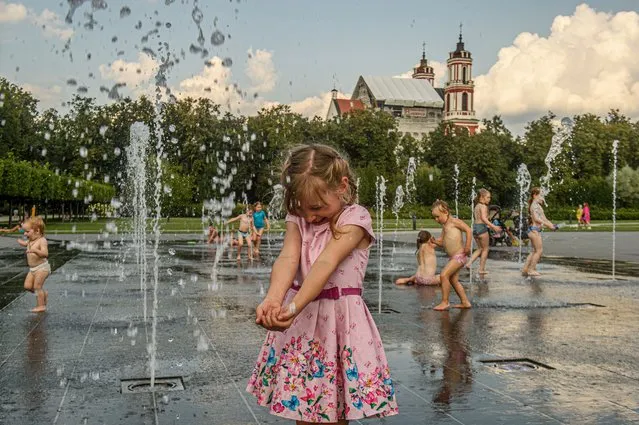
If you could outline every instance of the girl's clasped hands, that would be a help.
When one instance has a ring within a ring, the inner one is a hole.
[[[268,330],[275,331],[282,331],[288,329],[291,325],[297,313],[294,303],[290,303],[286,308],[282,308],[281,303],[274,299],[267,296],[256,308],[256,323]]]

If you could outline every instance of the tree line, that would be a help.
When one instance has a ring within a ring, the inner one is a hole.
[[[301,143],[325,143],[335,147],[347,155],[359,178],[360,203],[370,207],[375,206],[375,179],[382,174],[387,180],[386,205],[392,205],[396,187],[406,184],[406,169],[411,156],[417,160],[414,197],[401,212],[427,215],[427,206],[436,198],[452,200],[455,193],[455,163],[459,170],[459,203],[469,204],[472,178],[476,177],[476,186],[491,189],[494,202],[506,208],[518,204],[517,168],[522,162],[527,165],[535,186],[546,172],[545,158],[552,141],[554,116],[551,112],[527,124],[523,137],[513,136],[498,116],[483,121],[483,131],[473,136],[443,123],[434,132],[420,140],[398,132],[395,118],[381,111],[358,111],[330,121],[306,118],[281,105],[263,109],[253,116],[234,115],[208,99],[185,98],[164,105],[157,117],[152,101],[144,97],[134,100],[128,98],[107,105],[97,104],[94,99],[75,95],[64,114],[52,108],[39,113],[36,99],[28,92],[0,77],[0,92],[3,96],[0,112],[0,156],[4,163],[27,163],[45,174],[37,179],[56,181],[53,188],[24,186],[19,194],[7,185],[0,185],[0,197],[6,201],[25,199],[54,201],[75,200],[82,203],[107,202],[109,197],[125,197],[127,188],[126,155],[131,124],[140,120],[150,127],[151,140],[148,157],[154,159],[156,136],[162,134],[164,213],[171,215],[198,215],[204,201],[234,192],[238,201],[244,198],[269,202],[288,148]],[[612,140],[618,140],[619,207],[639,209],[639,125],[615,109],[604,117],[588,114],[575,116],[573,130],[555,161],[549,205],[558,208],[574,208],[576,203],[588,202],[593,206],[611,209]],[[72,192],[76,182],[64,186],[65,178],[55,180],[52,175],[83,180],[87,193]]]

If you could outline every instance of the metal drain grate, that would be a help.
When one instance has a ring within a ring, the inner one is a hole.
[[[554,370],[555,368],[534,360],[526,358],[513,358],[509,359],[492,359],[480,360],[480,362],[488,366],[503,372],[526,372],[540,370]]]
[[[154,387],[151,389],[151,382],[150,378],[132,379],[121,379],[121,394],[129,394],[150,392],[157,391],[179,391],[184,390],[184,386],[182,377],[177,377],[156,377],[154,381]]]

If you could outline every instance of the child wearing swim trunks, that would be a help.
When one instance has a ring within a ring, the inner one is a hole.
[[[471,305],[459,280],[459,272],[466,262],[471,251],[471,241],[472,233],[470,227],[461,220],[451,216],[449,206],[445,201],[438,200],[433,203],[431,212],[435,220],[442,225],[442,233],[440,237],[435,240],[436,245],[443,247],[450,259],[440,274],[442,289],[442,302],[433,308],[439,311],[448,310],[450,307],[449,297],[451,285],[459,297],[462,303],[452,306],[455,308],[470,308]],[[463,233],[466,233],[465,244],[463,238]]]
[[[257,202],[254,207],[253,219],[254,241],[255,242],[254,253],[259,256],[259,251],[264,230],[266,227],[266,231],[270,231],[270,223],[264,210],[261,202]]]
[[[435,274],[437,265],[436,262],[435,249],[436,245],[433,236],[427,231],[422,230],[418,233],[417,242],[417,250],[416,255],[418,263],[418,269],[414,275],[406,278],[398,278],[395,283],[397,285],[410,285],[414,284],[421,285],[440,285],[440,276]]]
[[[46,307],[48,299],[48,292],[43,289],[44,282],[51,273],[51,268],[48,259],[48,243],[44,236],[45,226],[41,217],[37,216],[28,219],[23,223],[24,233],[28,240],[18,239],[17,241],[21,246],[26,247],[26,254],[29,271],[25,279],[24,286],[25,290],[36,294],[37,300],[37,306],[30,311],[37,313],[46,311]]]
[[[251,229],[253,225],[252,223],[251,212],[250,206],[247,206],[246,212],[243,213],[227,221],[224,225],[227,225],[236,221],[239,221],[239,227],[237,233],[238,240],[237,261],[241,261],[241,251],[245,241],[246,241],[249,260],[253,260],[253,253],[251,237]]]

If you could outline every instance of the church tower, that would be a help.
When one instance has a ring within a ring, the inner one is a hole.
[[[455,126],[467,128],[470,134],[475,134],[479,125],[479,120],[475,117],[474,102],[474,83],[472,79],[472,60],[471,53],[465,49],[462,37],[462,27],[460,23],[460,32],[456,50],[449,53],[449,59],[447,60],[448,76],[444,91],[444,120],[453,123]]]
[[[418,66],[414,68],[414,71],[412,75],[412,79],[427,79],[434,87],[434,80],[435,76],[434,72],[433,67],[428,65],[428,62],[425,55],[425,42],[423,45],[423,50],[422,57]]]

